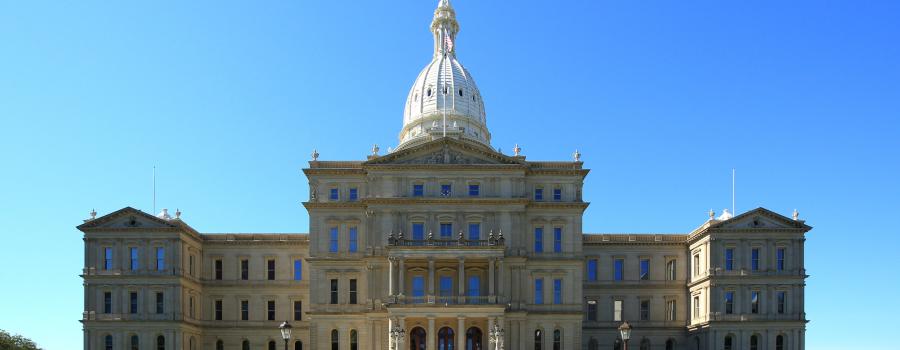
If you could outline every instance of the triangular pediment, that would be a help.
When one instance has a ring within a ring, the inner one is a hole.
[[[450,138],[444,138],[408,148],[396,151],[387,155],[371,159],[364,164],[369,165],[437,165],[441,164],[454,165],[519,165],[525,163],[521,159],[504,155],[485,146],[457,140]]]
[[[712,227],[723,229],[759,229],[772,230],[785,229],[808,228],[802,220],[794,220],[764,208],[759,208],[748,211],[728,220],[722,221]]]
[[[112,229],[127,229],[131,228],[138,229],[150,229],[177,228],[179,226],[169,221],[154,216],[131,207],[127,207],[122,209],[86,222],[78,227],[79,230]]]

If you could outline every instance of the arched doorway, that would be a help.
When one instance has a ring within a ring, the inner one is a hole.
[[[482,343],[482,332],[479,328],[475,327],[470,327],[466,332],[466,350],[483,350]]]
[[[426,331],[421,327],[414,327],[410,333],[409,340],[410,350],[426,350]]]
[[[446,327],[442,327],[438,332],[438,350],[456,350],[455,345],[455,334],[452,328]]]

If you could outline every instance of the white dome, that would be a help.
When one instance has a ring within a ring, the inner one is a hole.
[[[490,134],[487,128],[484,106],[480,93],[472,77],[455,56],[455,39],[459,29],[455,17],[455,13],[448,0],[441,0],[436,10],[431,27],[435,43],[433,59],[419,74],[409,93],[404,110],[404,124],[399,136],[400,143],[398,149],[444,136],[468,139],[490,146]]]

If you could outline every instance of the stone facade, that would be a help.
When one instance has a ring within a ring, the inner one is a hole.
[[[303,171],[309,181],[309,198],[303,203],[309,215],[309,234],[201,234],[176,215],[151,215],[129,207],[87,220],[77,228],[84,233],[84,349],[195,350],[284,348],[277,326],[286,319],[294,326],[290,349],[380,350],[389,349],[619,349],[619,327],[626,319],[634,328],[628,346],[640,349],[803,350],[805,333],[803,244],[809,227],[795,214],[792,219],[759,207],[734,217],[726,213],[685,234],[586,234],[581,226],[587,204],[581,195],[587,172],[576,151],[572,161],[529,161],[518,153],[506,155],[492,149],[479,94],[474,107],[438,108],[418,100],[444,88],[462,97],[478,89],[456,59],[452,42],[459,28],[448,0],[442,0],[434,16],[435,60],[429,67],[450,67],[418,78],[410,95],[398,150],[357,161],[323,161],[316,154]],[[391,329],[403,329],[405,340],[393,342]],[[459,122],[425,129],[439,118]]]

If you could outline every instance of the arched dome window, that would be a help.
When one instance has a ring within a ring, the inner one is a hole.
[[[432,96],[432,89],[430,88],[428,88],[426,92],[427,96],[430,97]]]
[[[459,89],[458,92],[459,96],[461,96],[462,98],[463,94],[463,89]]]

